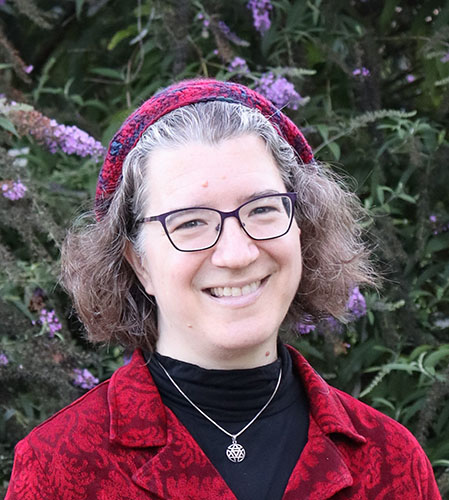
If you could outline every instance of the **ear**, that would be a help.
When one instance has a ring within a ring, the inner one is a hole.
[[[140,282],[143,286],[148,295],[154,295],[152,282],[150,273],[144,263],[144,259],[137,254],[133,246],[130,242],[127,242],[124,254],[125,258],[134,271],[136,275]]]

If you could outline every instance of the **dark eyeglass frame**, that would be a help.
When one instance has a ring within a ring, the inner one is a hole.
[[[167,236],[172,245],[179,251],[184,252],[194,252],[206,250],[213,247],[218,241],[222,233],[225,219],[232,217],[237,218],[242,229],[251,239],[258,241],[264,241],[278,238],[284,235],[290,230],[294,216],[294,212],[297,193],[293,192],[289,192],[285,193],[276,193],[258,196],[247,201],[234,210],[228,212],[206,207],[189,207],[175,210],[154,216],[145,217],[136,221],[136,224],[140,224],[150,222],[159,221],[162,225]],[[173,214],[191,209],[208,210],[218,213],[221,219],[220,227],[215,240],[211,245],[198,249],[193,249],[189,250],[181,249],[173,242],[166,226],[166,218]],[[242,208],[251,203],[259,199],[283,196],[285,196],[289,198],[291,202],[291,210],[290,221],[288,227],[282,234],[273,237],[265,238],[256,238],[250,235],[245,228],[244,224],[240,218],[239,212]]]

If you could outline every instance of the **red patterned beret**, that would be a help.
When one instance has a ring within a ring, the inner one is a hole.
[[[99,174],[96,191],[95,202],[95,211],[97,219],[101,219],[107,211],[113,194],[116,190],[121,181],[123,163],[127,155],[136,144],[146,129],[166,114],[178,108],[199,102],[216,101],[221,101],[244,105],[250,108],[257,109],[270,121],[277,131],[296,151],[303,162],[307,164],[313,161],[312,150],[303,135],[294,123],[268,100],[258,93],[240,84],[209,79],[195,79],[180,82],[170,86],[156,94],[144,103],[128,117],[111,140],[105,160]]]

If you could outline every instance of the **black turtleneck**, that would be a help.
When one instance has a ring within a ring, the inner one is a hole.
[[[210,370],[157,354],[146,356],[151,374],[159,390],[163,403],[171,409],[188,430],[224,479],[238,500],[274,500],[281,499],[292,471],[307,441],[308,423],[308,402],[299,377],[294,370],[290,356],[285,346],[278,345],[279,359],[268,365],[251,369],[229,370]],[[264,406],[274,391],[281,366],[283,372],[279,389],[270,404],[258,418],[237,440],[246,449],[246,458],[240,463],[231,462],[226,455],[226,449],[231,443],[231,438],[217,428],[195,409],[179,392],[168,378],[157,361],[161,363],[184,392],[193,402],[222,427],[232,434],[239,432]]]

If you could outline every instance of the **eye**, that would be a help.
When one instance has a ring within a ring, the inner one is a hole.
[[[192,230],[207,225],[207,221],[202,220],[198,219],[193,219],[181,223],[172,228],[171,227],[171,232],[174,232],[180,230]]]
[[[251,211],[249,214],[250,216],[255,215],[262,215],[267,214],[273,212],[277,212],[279,211],[277,207],[273,206],[265,205],[267,206],[260,206],[253,209]]]

